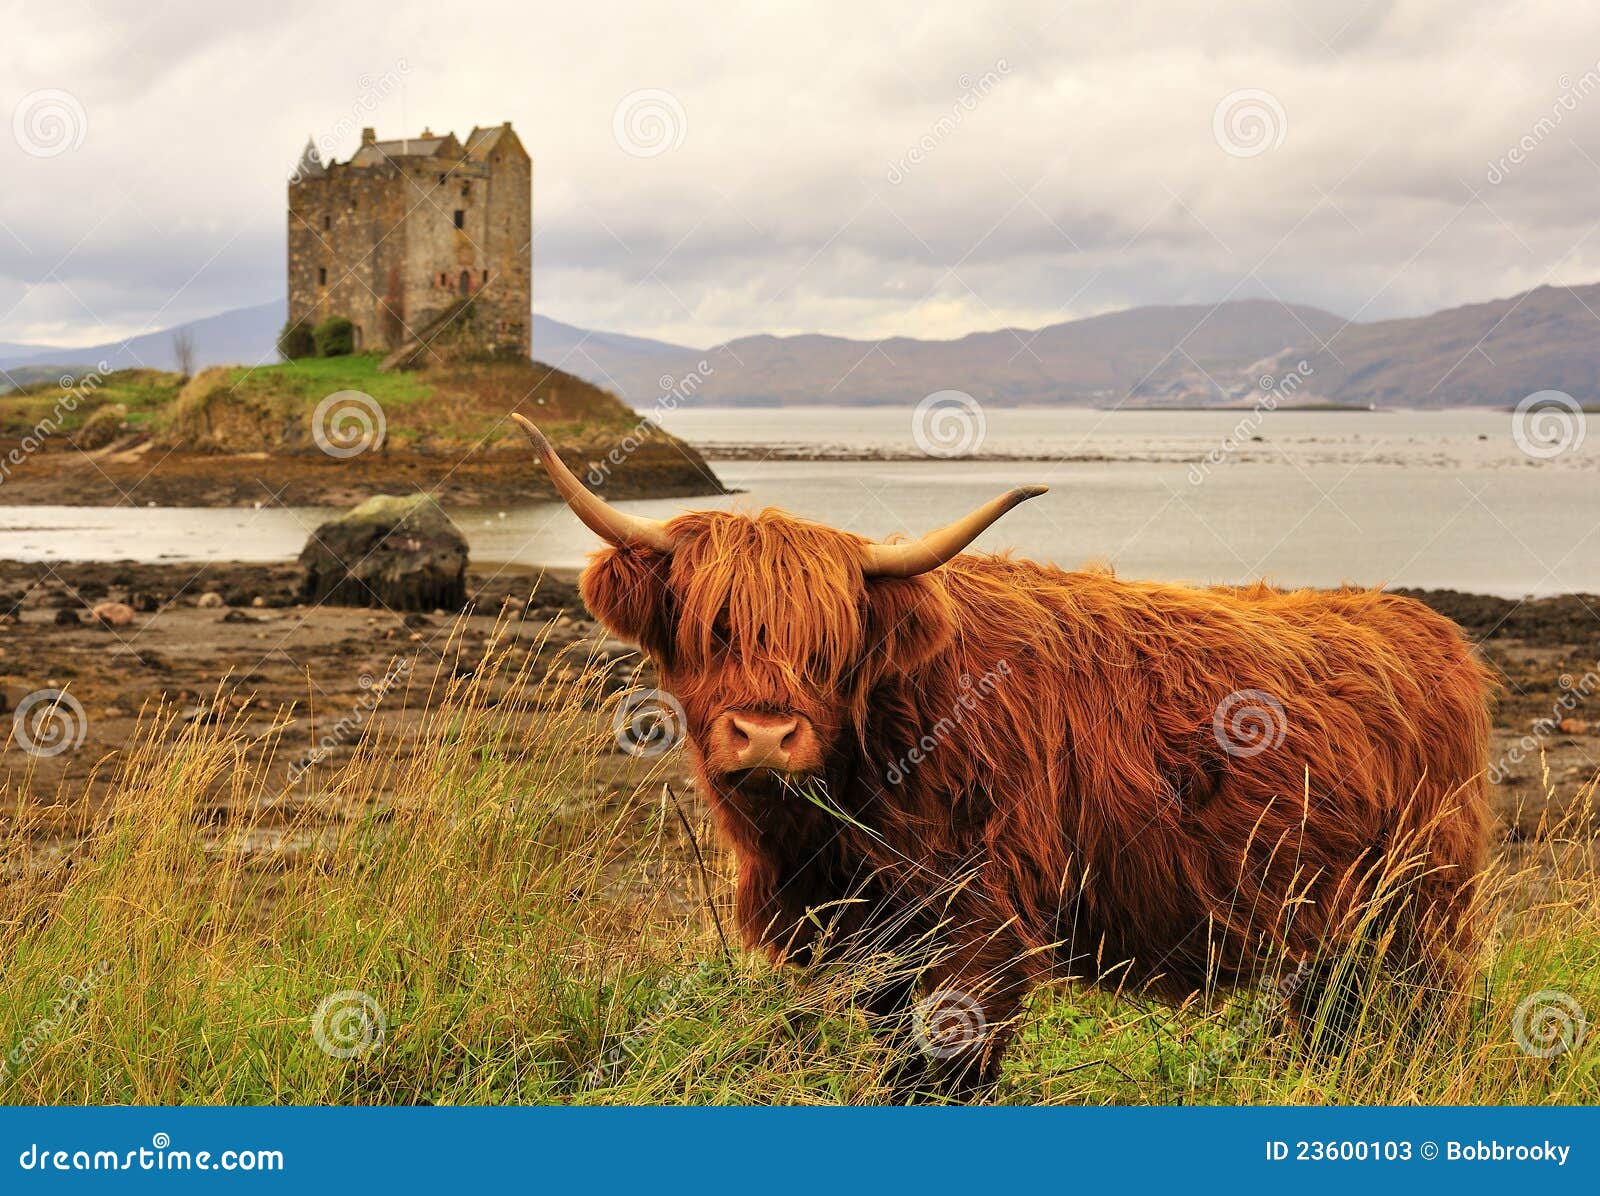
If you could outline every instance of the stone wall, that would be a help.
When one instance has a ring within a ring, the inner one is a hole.
[[[532,163],[520,147],[498,147],[489,158],[491,173],[486,214],[486,244],[491,264],[490,279],[477,305],[480,310],[482,332],[501,346],[517,346],[524,357],[531,352],[532,218]]]
[[[531,346],[531,162],[508,126],[484,156],[472,156],[451,136],[433,153],[376,154],[369,137],[356,160],[302,173],[289,184],[288,253],[289,318],[310,328],[331,315],[344,315],[356,325],[360,350],[390,350],[406,342],[464,294],[478,295],[476,331],[488,352],[529,354]]]

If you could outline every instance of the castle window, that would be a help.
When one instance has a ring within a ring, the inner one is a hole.
[[[442,185],[446,182],[447,178],[446,174],[441,173],[438,177],[438,183]]]
[[[462,296],[468,295],[471,291],[471,279],[468,271],[463,270],[460,275],[459,284],[459,291]]]
[[[487,285],[489,278],[489,271],[486,269],[482,271],[482,284]]]
[[[323,226],[324,230],[331,230],[331,216],[325,214],[323,217]]]
[[[470,197],[471,191],[471,185],[469,181],[467,182],[463,182],[461,189],[461,195],[464,199]]]
[[[318,282],[319,286],[326,286],[327,282],[327,271],[326,267],[318,267]]]
[[[448,287],[449,285],[448,276],[446,272],[441,272],[439,275],[438,285],[441,287]]]
[[[455,228],[460,229],[464,228],[464,210],[458,209],[454,211],[454,224]]]

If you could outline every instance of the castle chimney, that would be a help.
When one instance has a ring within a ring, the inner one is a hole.
[[[376,140],[375,128],[371,127],[363,127],[361,134],[361,144],[364,146],[374,144]]]

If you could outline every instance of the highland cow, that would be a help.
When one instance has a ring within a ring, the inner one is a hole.
[[[1180,1000],[1295,969],[1283,993],[1301,1014],[1329,995],[1329,961],[1373,937],[1389,970],[1436,989],[1459,990],[1473,938],[1473,892],[1485,853],[1489,675],[1454,624],[1413,600],[1381,592],[1206,588],[1121,580],[1103,569],[1074,572],[1004,556],[961,554],[985,527],[1044,488],[1018,489],[916,542],[882,544],[769,509],[756,515],[695,511],[662,523],[618,512],[583,487],[532,424],[521,420],[559,493],[582,521],[608,542],[582,574],[582,597],[609,630],[644,647],[685,712],[688,745],[719,834],[738,859],[737,918],[747,944],[793,964],[848,958],[862,943],[915,961],[866,993],[868,1019],[887,1036],[918,1037],[920,1053],[899,1044],[895,1077],[902,1090],[967,1094],[994,1078],[1023,996],[1038,983],[1074,978]]]

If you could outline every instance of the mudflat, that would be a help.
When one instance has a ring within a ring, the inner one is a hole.
[[[607,680],[593,701],[596,722],[610,720],[617,693],[655,681],[636,649],[606,636],[583,609],[572,572],[476,564],[469,572],[466,608],[403,616],[381,609],[301,605],[295,565],[0,562],[0,692],[9,711],[39,690],[65,690],[83,707],[82,743],[54,755],[30,755],[10,727],[0,766],[7,802],[51,811],[45,823],[66,836],[102,803],[114,780],[116,758],[154,712],[165,709],[182,720],[237,719],[280,764],[282,791],[271,798],[291,806],[316,794],[319,776],[353,754],[369,726],[382,724],[394,752],[409,751],[407,730],[444,700],[448,682],[503,656],[496,685],[525,684],[557,668],[600,669]],[[1503,678],[1491,752],[1494,800],[1503,836],[1514,841],[1532,835],[1549,802],[1569,803],[1600,769],[1600,597],[1573,595],[1520,602],[1448,591],[1418,591],[1414,595],[1460,623]],[[607,787],[621,797],[654,771],[685,780],[681,757],[639,761],[619,748]],[[108,626],[91,612],[104,601],[124,602],[134,613],[127,625]]]

